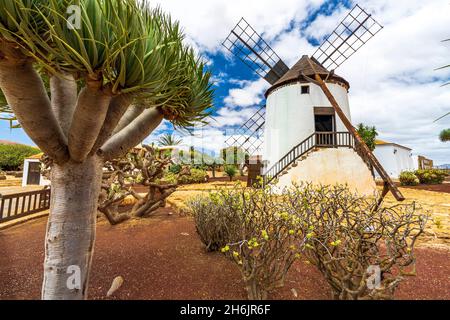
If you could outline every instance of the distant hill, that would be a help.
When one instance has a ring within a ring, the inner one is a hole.
[[[19,143],[7,140],[4,140],[0,139],[0,144],[7,145],[15,145],[19,144]]]
[[[437,168],[442,169],[450,169],[450,164],[444,164],[436,166]]]

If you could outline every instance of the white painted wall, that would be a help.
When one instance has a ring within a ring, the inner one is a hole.
[[[27,186],[27,182],[29,167],[30,162],[38,162],[39,164],[40,160],[38,159],[25,159],[24,161],[23,170],[22,183],[22,187],[23,187]],[[50,181],[45,178],[44,176],[40,175],[40,181],[39,185],[43,186],[50,185]]]
[[[278,89],[272,92],[268,97],[266,103],[266,116],[264,138],[263,160],[268,162],[268,169],[286,154],[290,150],[309,136],[315,131],[314,114],[314,107],[331,107],[331,105],[320,87],[309,82],[310,90],[310,94],[301,94],[301,86],[308,83],[295,83]],[[333,95],[346,115],[351,121],[349,106],[347,89],[337,84],[328,83],[327,85]],[[336,114],[336,131],[347,131],[340,118]]]
[[[293,183],[308,182],[317,185],[326,185],[347,184],[350,190],[359,194],[370,196],[376,194],[376,185],[370,170],[361,158],[353,149],[345,148],[326,148],[310,153],[306,159],[299,161],[297,166],[290,169],[287,174],[281,176],[276,186],[281,191],[284,187],[288,187]]]
[[[409,170],[415,170],[417,166],[414,165],[414,161],[411,152],[411,150],[401,146],[393,144],[387,144],[383,145],[377,145],[373,153],[391,178],[397,179],[402,171]],[[376,176],[379,177],[377,173],[376,172]]]

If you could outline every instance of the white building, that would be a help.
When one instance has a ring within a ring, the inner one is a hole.
[[[374,154],[385,170],[391,178],[397,179],[402,171],[409,171],[417,169],[417,165],[414,164],[412,153],[410,148],[394,143],[384,141],[380,140],[376,140],[376,146],[374,152]]]
[[[50,185],[50,181],[45,178],[41,173],[41,164],[40,160],[44,153],[39,153],[41,154],[34,155],[25,159],[24,161],[23,170],[22,185],[23,187],[31,185],[38,185],[43,186]]]
[[[314,78],[315,71],[324,78],[328,76],[326,83],[328,88],[349,120],[351,119],[348,97],[349,83],[341,77],[335,74],[329,76],[327,71],[307,56],[303,56],[297,63],[266,92],[266,111],[263,160],[270,176],[271,171],[276,172],[278,167],[284,168],[287,163],[290,164],[279,178],[278,187],[288,186],[293,182],[311,182],[315,184],[348,184],[350,188],[362,194],[373,194],[376,188],[374,179],[367,165],[352,147],[354,143],[349,133],[320,87],[309,81],[308,77]]]

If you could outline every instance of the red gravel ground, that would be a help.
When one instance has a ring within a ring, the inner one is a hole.
[[[89,292],[91,299],[104,299],[114,277],[121,275],[124,279],[124,284],[116,293],[114,299],[245,299],[246,296],[239,273],[234,264],[218,253],[206,253],[196,233],[192,220],[188,217],[169,215],[170,209],[160,209],[154,218],[130,222],[117,226],[110,226],[104,220],[99,223]],[[39,299],[42,276],[43,246],[46,219],[42,218],[0,232],[0,299]],[[450,251],[443,249],[417,248],[417,277],[410,278],[403,282],[397,292],[397,299],[450,299]],[[329,299],[327,284],[313,267],[298,260],[291,270],[284,288],[273,293],[269,298],[276,299]],[[295,298],[291,289],[295,289],[299,297]]]

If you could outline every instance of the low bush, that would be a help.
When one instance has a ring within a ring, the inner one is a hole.
[[[203,242],[208,245],[213,243],[215,248],[221,246],[220,251],[228,256],[237,265],[241,272],[247,291],[249,299],[254,300],[266,299],[268,293],[276,288],[283,286],[285,277],[290,267],[299,254],[296,245],[296,235],[298,231],[291,218],[285,213],[279,211],[281,203],[279,197],[268,189],[246,189],[238,185],[233,190],[223,189],[204,198],[190,203],[194,214],[196,225]]]
[[[179,174],[182,168],[183,167],[179,164],[174,164],[169,167],[169,172],[173,173],[174,174]]]
[[[306,185],[294,186],[276,194],[269,188],[256,189],[244,188],[237,185],[234,189],[222,189],[202,198],[198,198],[190,203],[198,231],[202,240],[210,251],[218,248],[236,264],[241,272],[248,294],[248,299],[265,299],[268,293],[276,288],[283,286],[285,276],[295,260],[301,257],[316,267],[329,283],[334,299],[391,299],[398,285],[406,275],[411,275],[415,264],[414,247],[417,238],[424,230],[428,217],[418,213],[414,204],[379,207],[376,199],[369,197],[361,197],[350,192],[346,186],[329,187]]]
[[[199,169],[191,168],[189,174],[180,174],[177,179],[179,184],[186,184],[201,183],[206,182],[207,178],[207,172],[203,170]]]
[[[418,178],[421,184],[440,184],[446,179],[444,178],[448,175],[442,170],[434,169],[419,169],[414,172],[414,173]]]
[[[231,182],[234,176],[235,177],[238,171],[236,167],[237,166],[231,165],[227,165],[226,167],[225,165],[224,171],[229,178]]]
[[[420,182],[417,176],[411,171],[402,171],[399,177],[400,182],[402,186],[414,186],[419,184]]]
[[[287,212],[296,216],[300,222],[302,236],[299,240],[303,249],[303,253],[310,262],[317,267],[329,284],[334,299],[348,300],[361,299],[393,299],[395,290],[406,275],[414,275],[415,266],[414,247],[417,238],[423,231],[429,216],[417,213],[416,204],[398,205],[391,207],[377,207],[377,199],[353,195],[345,186],[323,187],[309,186],[296,186],[287,193]]]
[[[207,181],[208,176],[206,171],[199,169],[192,168],[186,167],[182,167],[177,174],[169,169],[160,180],[166,183],[177,184],[185,184],[202,183]]]
[[[201,240],[205,245],[207,251],[217,251],[228,243],[231,236],[229,231],[240,224],[241,215],[236,213],[234,210],[229,210],[229,206],[223,206],[223,204],[213,192],[207,196],[200,196],[189,200],[188,204],[195,222],[197,232],[199,235]]]

